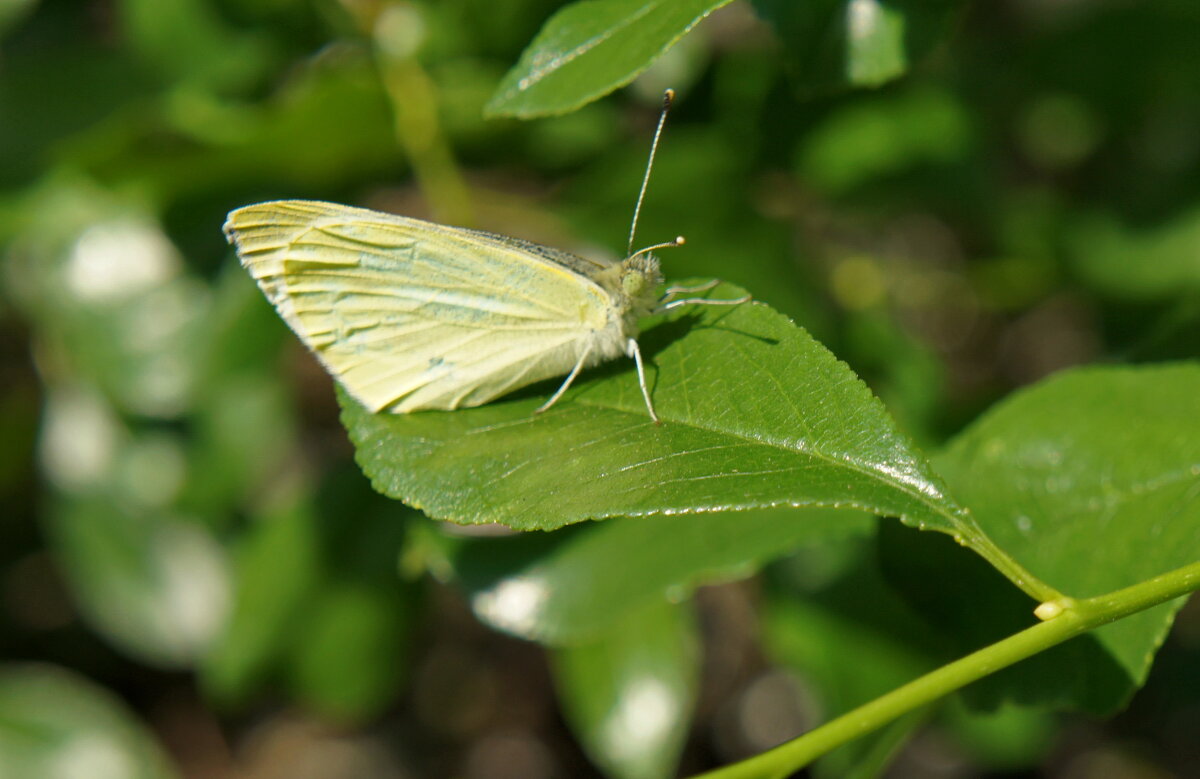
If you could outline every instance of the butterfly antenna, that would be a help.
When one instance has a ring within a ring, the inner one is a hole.
[[[666,89],[663,96],[663,105],[654,135],[647,165],[633,216],[626,255],[629,255],[633,250],[636,229],[641,209],[662,131],[670,108],[674,99],[675,93],[673,89]]]
[[[677,236],[674,240],[658,244],[641,249],[628,255],[627,259],[632,259],[635,257],[660,249],[678,247],[682,246],[687,242],[683,236]]]

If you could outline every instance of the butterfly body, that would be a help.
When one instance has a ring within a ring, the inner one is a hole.
[[[242,262],[289,326],[357,400],[373,411],[404,413],[427,409],[452,409],[481,405],[521,387],[628,354],[635,348],[639,320],[655,309],[661,276],[657,258],[641,252],[622,261],[599,261],[512,238],[330,203],[287,200],[250,205],[231,212],[224,229]]]

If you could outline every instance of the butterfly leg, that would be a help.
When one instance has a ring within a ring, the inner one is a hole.
[[[712,289],[720,283],[716,278],[706,283],[690,287],[680,286],[671,286],[666,289],[660,301],[662,303],[666,303],[681,294],[694,294],[704,292]]]
[[[628,338],[626,351],[635,361],[638,375],[639,383],[650,417],[657,426],[663,424],[656,414],[651,400],[646,381],[643,361],[637,341],[633,338]]]
[[[535,410],[534,414],[539,414],[547,410],[554,405],[570,386],[582,369],[591,350],[590,346],[584,350],[577,363],[557,390],[542,406]]]
[[[737,305],[752,301],[752,296],[746,295],[740,298],[712,300],[705,298],[692,298],[673,300],[666,302],[655,309],[653,313],[661,313],[671,309],[686,305]]]

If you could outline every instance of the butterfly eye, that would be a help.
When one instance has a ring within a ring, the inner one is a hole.
[[[622,290],[628,295],[632,297],[639,295],[645,289],[647,280],[645,274],[641,271],[637,269],[631,269],[622,276],[621,281]]]

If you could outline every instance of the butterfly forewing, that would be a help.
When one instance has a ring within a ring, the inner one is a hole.
[[[599,359],[620,347],[599,335],[611,327],[612,297],[586,275],[592,261],[539,246],[479,232],[448,227],[362,209],[308,201],[279,201],[248,206],[232,213],[225,227],[243,262],[287,323],[358,400],[372,410],[409,411],[478,405],[524,385],[568,372],[589,347]]]

